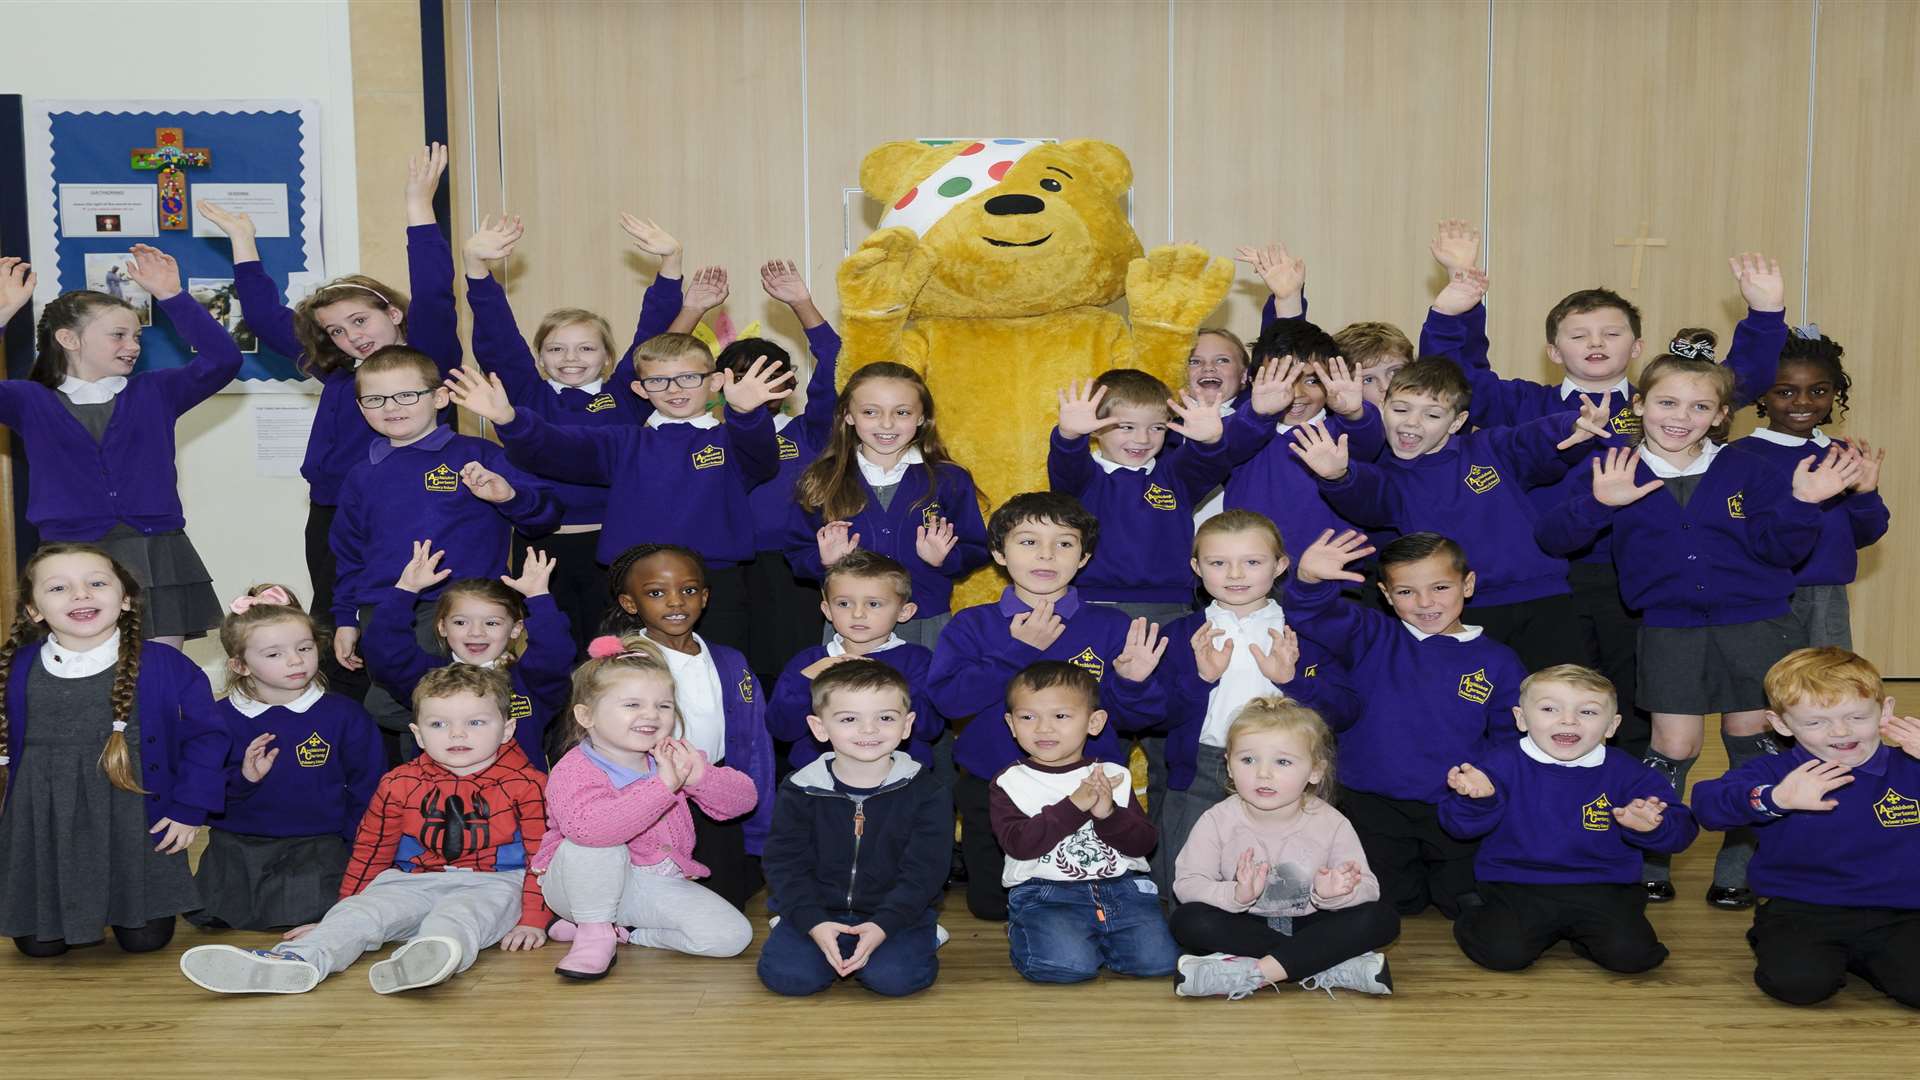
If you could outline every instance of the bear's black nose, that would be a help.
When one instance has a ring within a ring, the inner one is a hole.
[[[998,216],[1033,214],[1042,212],[1045,208],[1045,203],[1039,197],[1023,194],[1005,194],[988,199],[983,208],[990,214]]]

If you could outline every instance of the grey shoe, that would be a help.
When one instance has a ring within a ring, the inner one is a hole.
[[[1240,1000],[1255,993],[1267,984],[1256,958],[1216,953],[1207,955],[1182,955],[1177,962],[1176,995],[1189,997],[1224,996],[1231,1000]]]
[[[1392,991],[1391,973],[1385,956],[1377,952],[1367,952],[1299,981],[1298,985],[1304,990],[1325,990],[1331,996],[1334,989],[1346,989],[1373,995],[1390,995]]]
[[[270,993],[285,994],[302,993],[312,990],[321,979],[320,971],[315,965],[295,955],[265,950],[250,950],[228,945],[205,945],[188,949],[180,958],[181,971],[191,981],[206,990],[219,993]]]
[[[412,939],[401,946],[388,958],[373,965],[369,970],[369,982],[376,993],[389,994],[427,987],[444,981],[452,975],[460,960],[460,946],[453,938],[431,936]]]

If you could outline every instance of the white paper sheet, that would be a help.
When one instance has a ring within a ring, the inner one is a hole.
[[[67,237],[152,237],[157,235],[156,188],[152,183],[131,185],[96,185],[63,183],[59,185],[60,225],[62,234]]]
[[[286,183],[233,183],[201,182],[192,185],[189,198],[194,203],[211,202],[230,212],[245,213],[251,217],[258,238],[287,237],[291,234]],[[221,237],[225,235],[212,221],[204,218],[195,211],[192,216],[192,235],[199,237]]]

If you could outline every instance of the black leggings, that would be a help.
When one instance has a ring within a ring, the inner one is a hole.
[[[156,951],[167,946],[173,937],[176,923],[176,916],[163,916],[138,927],[126,927],[114,926],[110,928],[117,943],[125,953],[140,953]],[[49,958],[62,955],[69,951],[70,945],[63,939],[44,939],[28,936],[12,938],[16,948],[24,955],[34,958]]]
[[[710,875],[699,883],[744,912],[747,901],[765,885],[759,858],[749,855],[745,846],[744,828],[746,816],[716,822],[695,803],[689,802],[695,830],[693,858],[708,867]]]
[[[1373,901],[1342,909],[1324,910],[1292,918],[1290,934],[1273,928],[1265,916],[1228,912],[1204,903],[1188,902],[1178,905],[1169,921],[1170,932],[1182,949],[1191,953],[1219,953],[1255,957],[1270,956],[1284,968],[1291,982],[1322,972],[1348,959],[1385,947],[1399,935],[1399,916],[1386,901]]]
[[[556,604],[567,617],[575,648],[576,663],[585,661],[587,644],[597,635],[608,608],[613,602],[608,588],[607,569],[596,561],[596,551],[601,535],[599,530],[577,533],[555,533],[532,539],[516,536],[509,559],[511,572],[520,573],[525,561],[525,549],[531,547],[553,558],[556,565],[548,588]]]
[[[989,782],[959,768],[956,772],[953,790],[954,803],[961,818],[961,846],[967,872],[967,905],[973,915],[981,920],[1004,922],[1008,917],[1008,891],[1002,884],[1005,855],[992,831],[989,807]]]

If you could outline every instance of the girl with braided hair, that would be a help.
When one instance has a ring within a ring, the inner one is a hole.
[[[0,931],[29,957],[50,957],[102,939],[108,926],[125,952],[162,949],[172,937],[176,915],[201,907],[185,854],[204,821],[224,807],[229,734],[214,714],[211,688],[202,671],[173,647],[141,639],[140,586],[128,570],[96,546],[55,542],[31,556],[21,575],[21,596],[11,633],[0,647],[0,762],[7,766],[4,802],[0,804]]]

